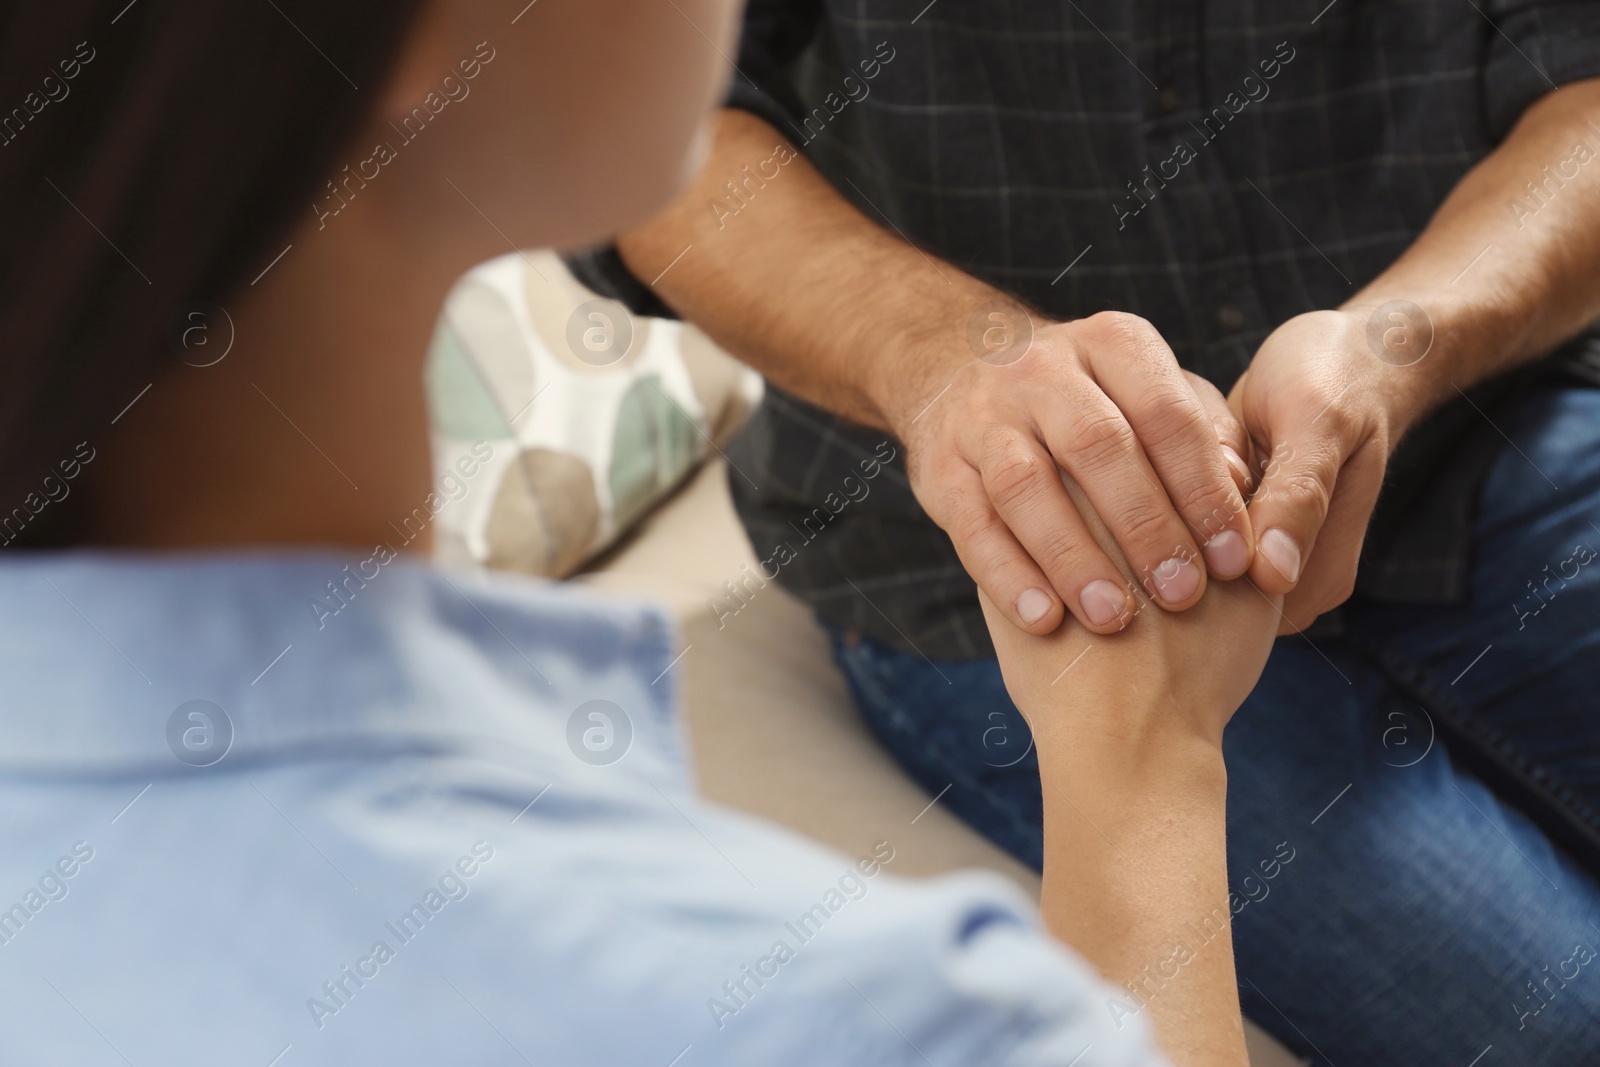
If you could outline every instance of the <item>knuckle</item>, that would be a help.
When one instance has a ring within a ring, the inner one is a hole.
[[[1063,445],[1067,453],[1091,463],[1103,463],[1128,454],[1136,446],[1136,438],[1132,429],[1119,412],[1101,410],[1086,413],[1070,422],[1066,429]]]
[[[1145,318],[1131,313],[1109,311],[1099,313],[1085,322],[1088,329],[1087,338],[1098,347],[1116,353],[1116,358],[1124,362],[1131,361],[1148,372],[1169,371],[1176,377],[1180,375],[1176,359],[1157,328]]]
[[[1029,552],[1053,579],[1068,577],[1078,569],[1082,559],[1081,547],[1074,536],[1057,526],[1042,538]]]
[[[1139,438],[1149,452],[1191,452],[1197,447],[1212,446],[1216,441],[1217,429],[1206,415],[1193,395],[1163,386],[1152,386],[1140,397],[1138,410]]]
[[[1179,514],[1197,523],[1226,526],[1242,507],[1242,502],[1234,491],[1231,477],[1227,477],[1223,483],[1213,483],[1198,475],[1180,482],[1178,488],[1172,492],[1171,498]]]
[[[1044,465],[1031,450],[1011,444],[991,453],[984,466],[984,481],[996,505],[1002,508],[1009,508],[1022,502],[1034,495],[1038,490]]]
[[[958,545],[973,546],[978,544],[991,532],[995,520],[993,515],[987,508],[975,506],[963,498],[953,506],[947,507],[945,514],[945,528],[951,537]]]
[[[1185,547],[1170,526],[1167,516],[1160,509],[1150,506],[1129,507],[1119,513],[1117,526],[1113,531],[1119,541],[1132,546],[1138,546],[1164,559]]]
[[[1302,469],[1287,473],[1278,480],[1275,488],[1285,499],[1280,502],[1287,506],[1309,510],[1320,520],[1328,511],[1332,499],[1323,479],[1314,472]]]
[[[1154,326],[1147,320],[1135,314],[1119,311],[1102,311],[1086,319],[1084,325],[1100,342],[1125,348],[1138,348],[1148,343],[1151,338],[1159,336]]]

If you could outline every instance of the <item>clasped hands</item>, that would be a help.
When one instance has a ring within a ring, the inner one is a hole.
[[[1395,368],[1368,351],[1365,318],[1347,310],[1297,315],[1268,337],[1226,400],[1209,382],[1181,369],[1159,332],[1138,316],[1111,312],[1036,329],[1023,357],[1000,366],[965,358],[941,398],[918,411],[915,396],[887,415],[907,449],[912,487],[929,515],[950,535],[963,564],[995,606],[1028,633],[1052,633],[1068,611],[1087,629],[1104,635],[1124,629],[1141,605],[1109,553],[1095,543],[1056,472],[1071,476],[1102,519],[1146,598],[1168,611],[1184,611],[1200,601],[1209,578],[1228,580],[1247,575],[1260,590],[1286,596],[1280,632],[1299,631],[1352,592],[1360,548],[1393,443],[1415,415],[1405,390],[1393,387]]]
[[[1146,669],[1216,677],[1227,658],[1250,680],[1227,711],[1234,709],[1258,676],[1273,634],[1297,631],[1350,596],[1363,538],[1393,444],[1418,413],[1393,378],[1394,367],[1369,351],[1365,317],[1350,311],[1319,311],[1292,318],[1267,338],[1227,399],[1206,380],[1182,370],[1158,331],[1137,316],[1112,312],[1036,329],[1023,357],[999,366],[975,358],[960,366],[944,398],[894,425],[907,448],[912,486],[924,508],[947,533],[981,591],[1003,660],[1016,635],[1115,634],[1144,648]],[[1157,605],[1159,624],[1133,623],[1145,603]],[[1245,629],[1264,631],[1266,640],[1237,646]]]

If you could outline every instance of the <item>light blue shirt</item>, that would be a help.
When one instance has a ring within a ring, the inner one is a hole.
[[[664,674],[678,649],[661,613],[511,578],[475,579],[397,561],[360,571],[327,554],[107,555],[6,553],[0,579],[0,1063],[97,1065],[518,1064],[652,1067],[1037,1064],[1115,1067],[1162,1064],[1141,1018],[1116,1023],[1111,988],[1039,931],[1032,904],[996,875],[972,873],[914,882],[894,875],[895,841],[851,858],[695,798]]]

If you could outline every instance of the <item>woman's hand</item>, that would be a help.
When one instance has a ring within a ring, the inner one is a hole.
[[[1226,924],[1229,912],[1225,839],[1226,776],[1220,745],[1223,727],[1259,678],[1279,625],[1281,601],[1240,580],[1210,582],[1198,604],[1181,613],[1146,609],[1117,635],[1095,635],[1070,618],[1054,633],[1040,637],[1021,631],[985,598],[983,605],[1008,689],[1033,730],[1040,765],[1044,832],[1041,914],[1052,933],[1084,955],[1120,991],[1105,1002],[1118,1027],[1130,1016],[1145,1015],[1172,1061],[1185,1067],[1240,1067],[1247,1063],[1230,937],[1205,943],[1154,995],[1139,984],[1198,920]],[[1107,554],[1120,561],[1111,540],[1076,486],[1062,479]],[[1142,592],[1122,565],[1130,590]]]

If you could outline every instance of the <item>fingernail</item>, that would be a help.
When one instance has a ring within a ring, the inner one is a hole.
[[[1105,579],[1096,579],[1086,585],[1080,593],[1080,604],[1086,618],[1092,626],[1105,626],[1117,620],[1126,610],[1126,593],[1121,587]]]
[[[1238,452],[1230,446],[1223,444],[1222,449],[1226,461],[1232,469],[1238,479],[1242,480],[1243,484],[1247,486],[1252,483],[1252,477],[1250,469]]]
[[[1019,596],[1016,605],[1017,614],[1024,623],[1030,625],[1042,619],[1051,609],[1053,601],[1049,595],[1038,589],[1029,589]]]
[[[1273,567],[1288,581],[1292,583],[1298,580],[1301,564],[1301,551],[1295,540],[1283,530],[1274,528],[1263,533],[1259,540],[1259,549]]]
[[[1175,556],[1159,565],[1152,574],[1153,583],[1159,597],[1168,604],[1182,603],[1190,598],[1199,586],[1201,579],[1200,571],[1191,561],[1183,557]]]
[[[1249,564],[1249,551],[1243,536],[1235,530],[1225,530],[1207,542],[1204,549],[1206,558],[1212,572],[1222,579],[1233,579],[1244,573]]]

